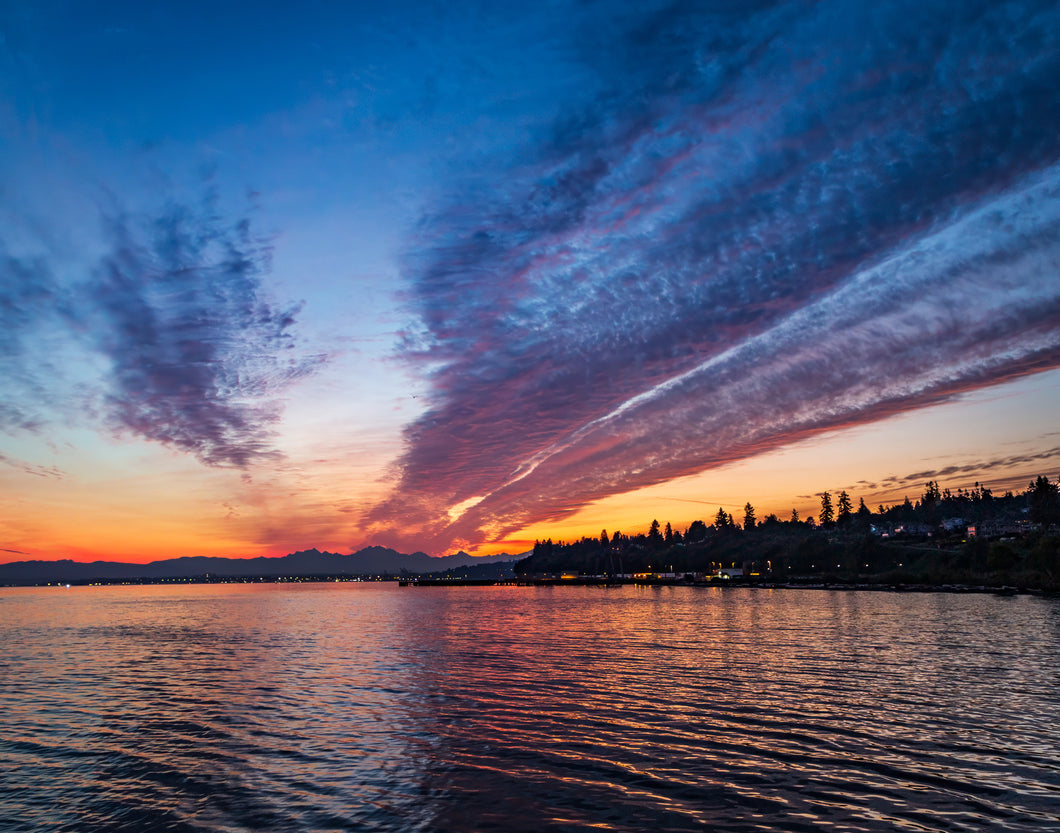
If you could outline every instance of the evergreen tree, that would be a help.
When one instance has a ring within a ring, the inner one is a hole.
[[[793,508],[790,519],[790,523],[796,524],[800,523],[799,514],[796,509]]]
[[[835,518],[833,505],[831,495],[826,491],[821,494],[821,509],[819,521],[822,527],[828,527],[833,523]]]
[[[660,531],[660,525],[657,520],[653,520],[648,535],[648,543],[653,546],[659,546],[664,542]]]
[[[756,525],[756,517],[754,509],[750,502],[746,502],[744,509],[744,518],[743,529],[746,531],[753,530]]]
[[[670,522],[667,522],[665,529],[664,535],[664,539],[665,543],[669,546],[674,543],[673,532]]]
[[[844,490],[839,493],[838,497],[836,521],[842,526],[848,523],[852,516],[852,505],[848,493]]]
[[[935,525],[939,522],[938,507],[942,496],[937,481],[929,481],[925,487],[925,491],[920,502],[920,512],[921,520],[929,524]]]

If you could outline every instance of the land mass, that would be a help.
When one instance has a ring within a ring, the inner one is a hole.
[[[630,535],[617,532],[571,542],[537,541],[532,554],[514,565],[516,576],[543,579],[597,577],[652,581],[713,581],[796,583],[824,582],[905,585],[1011,586],[1060,591],[1060,488],[1045,477],[1038,477],[1023,493],[998,495],[977,483],[972,490],[944,490],[930,481],[920,499],[872,511],[862,502],[856,510],[847,492],[840,492],[835,506],[829,493],[822,493],[820,517],[801,520],[795,511],[786,522],[771,514],[759,522],[750,503],[745,506],[742,524],[720,507],[711,524],[698,519],[682,532],[653,520],[648,532]]]
[[[278,557],[235,558],[217,557],[188,557],[160,560],[144,564],[103,561],[86,562],[33,560],[0,564],[0,585],[32,585],[53,583],[141,581],[200,578],[209,576],[235,578],[245,577],[292,578],[322,576],[375,577],[451,573],[470,570],[480,574],[489,574],[487,567],[502,571],[500,565],[516,560],[521,556],[504,554],[476,557],[463,552],[443,557],[433,557],[421,552],[406,554],[382,546],[371,546],[350,554],[322,552],[314,548]]]

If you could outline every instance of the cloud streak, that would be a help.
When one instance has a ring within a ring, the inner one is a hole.
[[[28,345],[54,307],[54,279],[46,262],[41,258],[15,256],[8,252],[0,240],[0,370],[3,374],[8,395],[0,403],[0,429],[7,431],[16,430],[37,430],[43,420],[37,403],[46,398],[43,387],[23,359],[29,350]]]
[[[614,48],[588,51],[610,83],[576,107],[520,161],[505,160],[428,217],[406,260],[419,327],[404,347],[405,358],[428,369],[434,392],[431,410],[408,428],[396,494],[368,516],[376,531],[400,530],[436,549],[504,535],[534,521],[560,518],[600,498],[752,456],[829,430],[860,424],[1060,364],[1060,213],[1060,176],[1052,125],[1060,119],[1060,15],[1046,3],[967,4],[954,16],[948,3],[860,7],[769,3],[739,15],[677,4],[626,18],[602,33]]]
[[[1005,485],[1016,484],[1021,486],[1026,479],[1026,475],[1011,475],[1012,470],[1028,464],[1052,463],[1060,460],[1060,445],[1034,453],[1013,455],[981,461],[945,466],[941,468],[924,470],[896,477],[888,477],[880,485],[873,484],[872,488],[892,492],[911,487],[917,488],[922,487],[930,480],[942,481],[945,485],[947,480],[956,476],[970,476],[983,477],[986,473],[999,472],[1007,474]]]
[[[96,345],[112,364],[113,389],[105,398],[111,422],[118,428],[193,454],[207,465],[244,467],[275,454],[269,443],[270,429],[280,415],[273,399],[291,383],[312,370],[316,361],[295,354],[292,330],[299,307],[279,308],[264,296],[261,280],[268,267],[268,248],[252,237],[246,220],[226,228],[208,214],[174,207],[142,231],[124,220],[111,221],[112,251],[105,257],[88,290],[95,301],[91,308],[103,325],[90,328],[101,335]]]
[[[9,386],[20,380],[21,401],[0,407],[0,419],[5,429],[39,431],[47,421],[46,412],[65,398],[66,409],[91,402],[113,432],[132,434],[190,454],[209,466],[246,467],[279,454],[271,445],[272,430],[281,413],[277,396],[320,364],[322,357],[305,356],[296,347],[294,328],[299,306],[280,307],[266,295],[263,282],[270,266],[267,241],[253,237],[248,220],[224,221],[209,196],[199,208],[173,204],[154,216],[106,215],[106,251],[82,278],[60,280],[56,274],[70,269],[54,265],[46,254],[36,258],[6,256],[3,261],[4,288],[0,293],[0,318]],[[99,389],[66,379],[43,380],[39,333],[62,331],[75,341],[77,349],[103,360]]]

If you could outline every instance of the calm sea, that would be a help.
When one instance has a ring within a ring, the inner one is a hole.
[[[863,831],[1060,830],[1060,602],[1027,597],[681,588],[400,588],[392,583],[15,589],[0,591],[0,830],[106,831],[535,831],[560,830]]]

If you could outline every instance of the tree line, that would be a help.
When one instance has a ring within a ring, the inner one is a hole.
[[[1000,579],[1024,579],[1034,586],[1060,585],[1060,483],[1039,475],[1022,492],[997,495],[985,484],[951,490],[929,480],[919,498],[871,510],[861,498],[856,505],[847,490],[819,493],[819,514],[802,519],[794,508],[785,521],[771,513],[760,519],[749,500],[738,518],[720,506],[710,521],[694,520],[683,531],[653,519],[645,533],[602,532],[573,542],[536,540],[532,554],[515,565],[517,574],[546,574],[572,571],[592,575],[618,575],[644,571],[699,575],[734,566],[760,576],[788,579],[798,576],[875,577],[880,580],[923,579],[968,581],[991,576]]]

